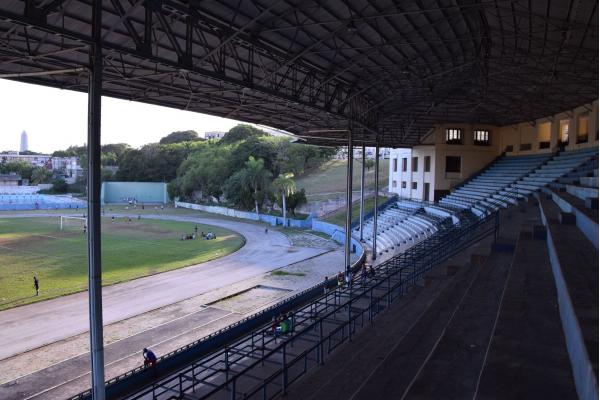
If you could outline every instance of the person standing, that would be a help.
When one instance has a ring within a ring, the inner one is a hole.
[[[36,275],[33,277],[34,281],[34,288],[36,292],[36,296],[40,295],[39,294],[39,281]]]

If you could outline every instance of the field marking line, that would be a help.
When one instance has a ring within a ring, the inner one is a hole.
[[[150,346],[156,346],[188,333],[199,328],[201,328],[207,325],[229,316],[234,313],[229,313],[220,317],[209,321],[203,324],[194,327],[174,336],[168,338],[159,342],[154,343]],[[48,388],[44,389],[44,390],[27,397],[23,400],[29,400],[33,398],[48,392],[90,374],[91,370],[66,381]],[[111,365],[124,360],[133,356],[139,352],[136,352],[117,359],[105,364],[105,368]],[[60,363],[57,363],[45,368],[49,368]],[[29,374],[24,376],[31,375]]]

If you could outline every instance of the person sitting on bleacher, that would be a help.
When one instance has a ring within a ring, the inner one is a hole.
[[[157,361],[157,358],[153,351],[150,350],[146,348],[143,349],[144,366],[146,367],[150,366],[151,367],[155,366]]]
[[[342,272],[340,271],[339,270],[337,277],[337,281],[338,287],[340,287],[344,286],[344,276]]]

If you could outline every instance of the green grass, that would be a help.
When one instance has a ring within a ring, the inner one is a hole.
[[[327,222],[341,226],[345,226],[346,221],[346,217],[345,208],[343,208],[327,216],[323,219]],[[353,202],[352,210],[352,214],[353,220],[359,219],[360,205],[360,201]],[[365,214],[373,210],[374,206],[374,196],[369,198],[365,199]],[[379,196],[378,204],[381,204],[387,200],[387,197],[383,196]]]
[[[87,289],[87,249],[86,239],[80,226],[73,226],[61,231],[59,217],[49,218],[26,218],[0,219],[0,310],[81,291]],[[218,239],[208,241],[204,240],[180,241],[181,234],[193,232],[195,224],[187,222],[134,219],[130,223],[119,217],[113,224],[107,214],[102,223],[102,253],[103,285],[108,285],[203,262],[229,254],[243,246],[245,239],[235,232],[217,227],[198,224],[199,231],[213,231]],[[34,296],[33,275],[39,276],[41,289],[40,296]]]
[[[344,160],[332,160],[325,163],[319,167],[304,174],[297,179],[296,184],[298,189],[304,188],[310,200],[322,200],[333,197],[337,197],[346,192],[346,170],[347,162]],[[379,171],[379,183],[382,188],[387,186],[388,182],[389,168],[389,160],[380,160]],[[353,164],[353,190],[359,190],[360,184],[361,162],[356,159]],[[368,190],[373,190],[374,182],[375,169],[373,168],[365,172],[365,185]]]

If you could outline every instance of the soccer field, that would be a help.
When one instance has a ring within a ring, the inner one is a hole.
[[[80,221],[71,221],[64,230],[60,231],[60,217],[51,218],[0,218],[0,310],[81,291],[87,289],[87,243]],[[188,222],[134,219],[130,222],[122,217],[112,222],[110,218],[104,218],[102,224],[102,254],[103,286],[195,264],[221,257],[237,250],[244,244],[244,238],[235,232],[223,228],[198,224],[198,232],[214,232],[218,237],[214,240],[194,240],[180,241],[182,234],[192,234],[196,224]],[[40,279],[40,295],[36,297],[33,285],[34,274]]]

